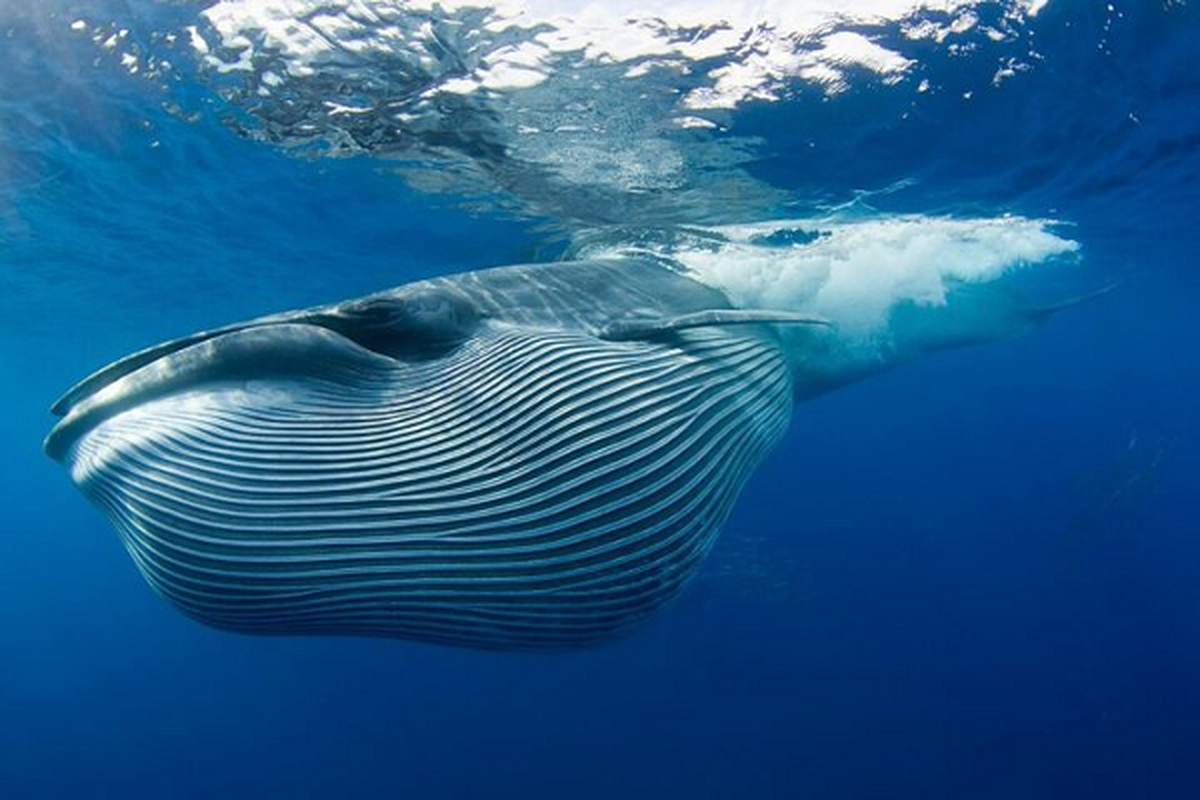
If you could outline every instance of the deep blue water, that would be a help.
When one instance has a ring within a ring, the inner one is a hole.
[[[1185,3],[1052,1],[1029,23],[1039,52],[1030,69],[992,85],[999,45],[982,36],[974,53],[956,56],[931,42],[912,45],[918,74],[895,91],[865,80],[834,96],[801,89],[784,102],[749,104],[721,121],[754,146],[740,170],[778,191],[789,213],[844,203],[867,190],[879,212],[1046,217],[1061,220],[1082,249],[1072,281],[1119,288],[1015,340],[946,352],[798,406],[788,437],[752,479],[700,576],[682,597],[630,638],[576,653],[514,656],[374,639],[242,637],[207,629],[175,612],[146,587],[107,524],[40,450],[55,396],[91,370],[138,347],[234,319],[348,297],[438,273],[554,258],[588,214],[574,196],[543,192],[525,206],[413,189],[384,157],[314,158],[228,123],[219,87],[172,49],[179,73],[161,82],[127,74],[114,55],[68,27],[74,19],[126,27],[152,51],[153,34],[191,25],[205,4],[0,4],[0,373],[4,378],[0,479],[6,508],[0,550],[0,797],[963,797],[1200,798],[1200,447],[1197,256],[1200,252],[1200,14]],[[944,89],[922,100],[911,86],[923,75]],[[551,210],[559,195],[577,222],[557,223]],[[197,114],[165,112],[164,100]]]

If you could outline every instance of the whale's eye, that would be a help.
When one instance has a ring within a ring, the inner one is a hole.
[[[396,358],[417,359],[440,356],[469,338],[478,326],[479,316],[468,302],[447,291],[435,288],[422,287],[402,293],[371,297],[338,306],[335,310],[316,318],[315,322],[336,332],[373,351]]]

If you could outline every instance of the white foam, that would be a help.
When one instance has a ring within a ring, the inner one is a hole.
[[[681,264],[699,280],[722,289],[740,307],[792,311],[822,316],[836,323],[842,337],[867,339],[885,330],[892,309],[903,303],[931,306],[944,305],[956,285],[991,283],[1014,271],[1041,264],[1077,251],[1080,245],[1049,230],[1054,222],[1011,216],[970,219],[907,215],[844,220],[834,218],[778,221],[748,225],[718,227],[684,243],[650,249]],[[588,250],[584,255],[599,256],[630,252],[626,247]]]

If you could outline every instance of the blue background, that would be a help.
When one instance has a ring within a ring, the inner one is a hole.
[[[1049,215],[1072,222],[1089,283],[1120,278],[1119,291],[1063,314],[1024,339],[943,354],[798,407],[789,437],[752,479],[700,579],[636,636],[599,649],[549,656],[479,653],[382,640],[246,638],[205,629],[171,610],[146,588],[105,522],[40,450],[53,398],[86,372],[131,350],[184,332],[261,313],[351,296],[431,274],[533,259],[547,233],[538,223],[465,213],[451,199],[417,195],[367,160],[296,160],[230,132],[211,115],[190,124],[162,112],[155,86],[127,78],[66,32],[67,10],[3,7],[0,59],[0,482],[5,514],[0,546],[0,797],[245,797],[1107,797],[1200,798],[1200,447],[1197,255],[1200,251],[1200,20],[1195,9],[1149,2],[1120,4],[1118,19],[1097,3],[1053,2],[1038,18],[1041,65],[964,105],[951,89],[904,117],[895,98],[861,87],[829,105],[813,98],[747,111],[738,132],[765,137],[756,176],[801,195],[840,201],[862,187],[917,180],[877,201],[884,210]],[[950,87],[987,85],[987,77],[932,50],[920,68]]]

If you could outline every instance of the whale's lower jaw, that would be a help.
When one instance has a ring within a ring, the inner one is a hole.
[[[378,363],[321,374],[223,382],[211,379],[122,411],[85,432],[63,457],[75,482],[108,515],[147,582],[185,613],[212,626],[249,633],[378,635],[488,648],[564,648],[606,640],[636,625],[680,590],[697,569],[747,477],[783,433],[791,412],[791,385],[784,359],[771,340],[713,329],[690,331],[667,342],[610,342],[572,331],[536,331],[496,326],[442,359],[422,364]]]

